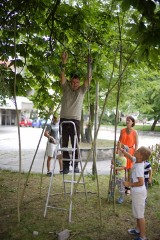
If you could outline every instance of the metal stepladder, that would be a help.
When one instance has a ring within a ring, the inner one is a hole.
[[[51,195],[54,196],[58,194],[51,194],[51,190],[53,190],[52,186],[53,184],[54,178],[54,174],[56,163],[58,151],[60,151],[63,153],[64,151],[68,151],[72,156],[72,158],[68,159],[62,159],[62,161],[67,161],[72,162],[72,169],[70,179],[67,180],[66,178],[66,174],[63,174],[63,180],[64,192],[65,198],[67,193],[66,190],[66,185],[67,183],[70,184],[70,196],[69,215],[69,222],[71,222],[72,214],[72,208],[74,189],[74,185],[77,184],[82,184],[84,187],[84,191],[86,199],[87,201],[87,194],[86,189],[83,172],[82,169],[82,161],[79,147],[78,143],[78,139],[77,134],[75,123],[72,121],[63,121],[60,125],[60,132],[59,141],[58,141],[54,159],[53,166],[52,174],[50,180],[48,192],[45,206],[44,217],[46,216],[48,207],[49,208],[53,208],[61,210],[68,210],[65,208],[57,207],[49,205],[49,200]],[[72,124],[72,125],[74,129],[74,142],[73,147],[60,147],[62,142],[62,125],[68,124],[68,123]],[[77,162],[79,162],[80,166],[80,172],[82,177],[82,181],[77,181],[76,178],[74,170],[76,161]],[[75,159],[75,155],[76,149],[78,152],[78,159]],[[53,199],[52,199],[53,201],[55,200]]]

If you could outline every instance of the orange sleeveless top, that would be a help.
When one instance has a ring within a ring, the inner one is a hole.
[[[136,132],[133,128],[132,130],[129,134],[127,133],[126,128],[125,128],[121,130],[120,138],[119,141],[123,144],[128,146],[129,148],[129,153],[132,155],[134,155],[135,150],[136,138]],[[129,159],[127,157],[127,164],[126,169],[128,169],[132,168],[133,164],[133,162]]]

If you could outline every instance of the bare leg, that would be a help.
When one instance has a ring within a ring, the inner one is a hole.
[[[127,169],[126,171],[127,171],[126,177],[126,181],[129,181],[130,183],[131,177],[131,169]],[[126,188],[126,193],[129,194],[130,194],[130,187]]]
[[[128,171],[128,177],[127,181],[131,182],[130,181],[131,177],[131,169],[126,170]]]
[[[137,219],[137,227],[140,231],[140,237],[145,238],[145,219],[143,218],[139,219]]]
[[[51,158],[53,158],[48,156],[47,163],[47,169],[48,173],[50,170],[50,166]]]
[[[61,154],[59,155],[58,156],[59,163],[60,171],[64,170],[63,169],[63,165],[62,158],[62,154]]]

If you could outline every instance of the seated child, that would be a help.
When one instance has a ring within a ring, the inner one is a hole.
[[[117,185],[119,192],[120,195],[117,201],[119,203],[123,203],[124,201],[125,192],[125,188],[123,184],[123,183],[125,180],[125,170],[127,162],[126,156],[125,158],[124,155],[121,151],[118,151],[118,154],[116,154],[115,159],[115,188],[116,186]],[[113,181],[113,177],[112,179],[112,187],[111,194],[113,197],[113,186],[114,188]],[[112,162],[111,168],[114,169],[113,159]],[[126,146],[123,147],[127,150]]]

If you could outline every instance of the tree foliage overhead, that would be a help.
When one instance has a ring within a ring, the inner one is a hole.
[[[53,109],[57,106],[61,98],[61,93],[58,81],[59,80],[61,56],[62,51],[67,50],[69,54],[69,59],[66,72],[68,79],[73,73],[77,73],[82,79],[86,78],[87,68],[87,56],[91,51],[92,59],[93,79],[90,91],[90,101],[94,103],[95,95],[95,84],[98,79],[100,86],[100,105],[103,104],[106,94],[109,93],[107,107],[113,109],[116,105],[116,97],[119,78],[121,81],[121,94],[120,101],[122,106],[131,95],[134,87],[130,80],[135,76],[139,78],[138,72],[144,71],[144,62],[151,70],[154,65],[154,71],[158,71],[160,28],[160,8],[159,1],[145,0],[113,0],[107,1],[85,0],[81,1],[39,0],[2,0],[0,11],[1,16],[0,41],[1,46],[0,53],[0,60],[7,63],[14,70],[16,66],[17,80],[16,84],[17,95],[27,96],[29,91],[34,89],[34,95],[31,97],[35,106],[42,111],[46,111],[46,107]],[[9,97],[13,96],[13,92],[14,72],[9,68],[4,68],[1,65],[1,98]],[[143,84],[143,80],[141,86],[149,81],[146,77]]]

